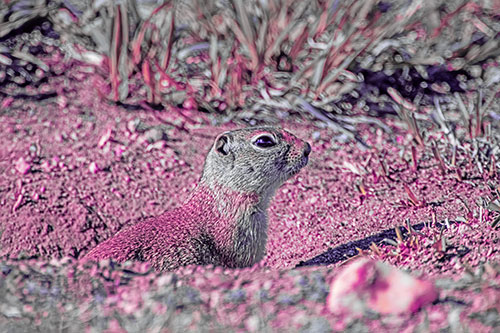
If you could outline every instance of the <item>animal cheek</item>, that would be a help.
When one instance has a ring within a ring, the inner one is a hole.
[[[274,160],[274,165],[275,167],[273,169],[275,173],[275,170],[283,170],[286,166],[287,164],[286,159],[282,158],[281,158]]]
[[[288,153],[288,154],[287,158],[288,162],[293,164],[301,159],[303,154],[300,150],[296,149],[296,147],[293,147]]]

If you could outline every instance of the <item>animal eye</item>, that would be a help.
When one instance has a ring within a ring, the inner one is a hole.
[[[276,145],[276,143],[272,137],[265,135],[259,137],[255,140],[254,145],[261,148],[266,148],[271,147]]]

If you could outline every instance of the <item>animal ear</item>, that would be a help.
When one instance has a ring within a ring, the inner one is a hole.
[[[216,140],[215,147],[215,151],[220,154],[224,155],[228,155],[230,152],[230,148],[229,137],[226,135],[220,135]]]

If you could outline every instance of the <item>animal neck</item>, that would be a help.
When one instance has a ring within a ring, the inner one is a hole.
[[[201,182],[192,193],[186,205],[197,210],[197,214],[201,214],[200,219],[204,225],[202,229],[211,236],[219,251],[228,255],[226,262],[232,262],[235,267],[247,266],[263,256],[267,239],[267,216],[266,212],[272,195],[259,196],[259,194],[239,192],[220,185],[209,186]]]
[[[238,219],[243,212],[254,211],[256,210],[265,211],[269,204],[269,200],[267,196],[263,197],[255,193],[247,193],[233,190],[224,186],[218,185],[207,185],[201,182],[191,194],[187,201],[186,205],[207,216],[213,216],[220,220],[228,219],[233,222]]]

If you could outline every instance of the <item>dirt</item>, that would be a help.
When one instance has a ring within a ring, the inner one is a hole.
[[[493,331],[498,323],[487,318],[498,318],[500,275],[494,263],[500,262],[499,230],[491,226],[498,213],[484,209],[481,200],[488,202],[498,196],[499,175],[480,170],[465,149],[457,152],[456,167],[450,166],[443,172],[431,149],[419,146],[406,131],[389,119],[385,121],[393,133],[387,133],[374,126],[361,126],[362,137],[370,148],[333,136],[331,131],[296,118],[272,121],[311,143],[312,151],[309,166],[278,190],[269,210],[269,238],[265,260],[255,267],[239,270],[226,270],[216,267],[188,267],[175,272],[156,273],[145,264],[120,267],[111,263],[83,266],[77,261],[93,247],[123,228],[182,204],[198,180],[206,152],[217,133],[243,125],[231,123],[215,126],[204,113],[184,110],[172,112],[113,104],[100,97],[105,81],[86,65],[68,64],[64,74],[51,81],[49,86],[58,96],[40,100],[2,97],[0,114],[0,253],[3,281],[0,286],[4,303],[0,325],[9,329],[50,328],[57,324],[74,331],[86,327],[109,332],[193,328],[218,330],[229,326],[233,330],[322,331],[350,329],[354,331],[468,329],[472,331]],[[417,312],[390,317],[341,318],[326,309],[325,301],[330,283],[337,274],[339,265],[361,252],[436,283],[440,291],[440,300]],[[398,240],[394,227],[401,227],[403,237]],[[411,146],[416,149],[417,162],[413,164]],[[410,233],[408,225],[418,225]]]

